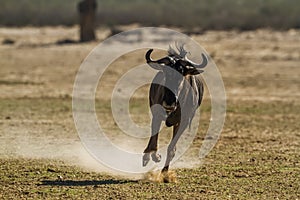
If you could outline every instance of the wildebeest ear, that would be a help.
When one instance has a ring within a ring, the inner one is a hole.
[[[204,72],[204,71],[199,69],[193,68],[186,68],[184,76],[185,75],[197,75]]]

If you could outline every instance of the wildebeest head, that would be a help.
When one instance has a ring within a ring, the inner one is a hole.
[[[164,82],[163,100],[162,104],[164,108],[165,108],[167,112],[172,112],[177,108],[178,104],[178,98],[184,86],[184,81],[186,76],[196,75],[201,73],[204,71],[200,69],[203,68],[207,65],[208,61],[206,56],[202,53],[202,60],[203,60],[201,64],[197,64],[193,62],[187,58],[187,51],[181,46],[177,48],[179,53],[170,47],[168,51],[168,55],[166,57],[156,60],[151,59],[151,54],[153,51],[153,49],[148,50],[145,56],[147,63],[154,69],[162,71],[163,73],[165,84]]]

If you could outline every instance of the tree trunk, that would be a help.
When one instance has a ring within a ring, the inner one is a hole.
[[[78,9],[80,16],[80,41],[83,42],[91,41],[96,39],[95,32],[95,17],[97,5],[96,0],[84,0],[78,3]]]

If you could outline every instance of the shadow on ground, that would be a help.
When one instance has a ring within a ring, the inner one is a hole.
[[[102,185],[121,184],[132,183],[136,183],[139,181],[129,180],[118,180],[109,179],[105,180],[79,180],[62,180],[64,181],[56,180],[43,180],[41,184],[38,185],[40,186],[83,186],[98,185]]]

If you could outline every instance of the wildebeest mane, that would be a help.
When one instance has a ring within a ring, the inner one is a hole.
[[[190,54],[190,52],[187,52],[184,47],[185,44],[183,43],[176,42],[175,44],[175,48],[173,48],[170,44],[169,46],[168,53],[170,56],[174,56],[180,59],[184,59],[186,55],[186,54]]]

